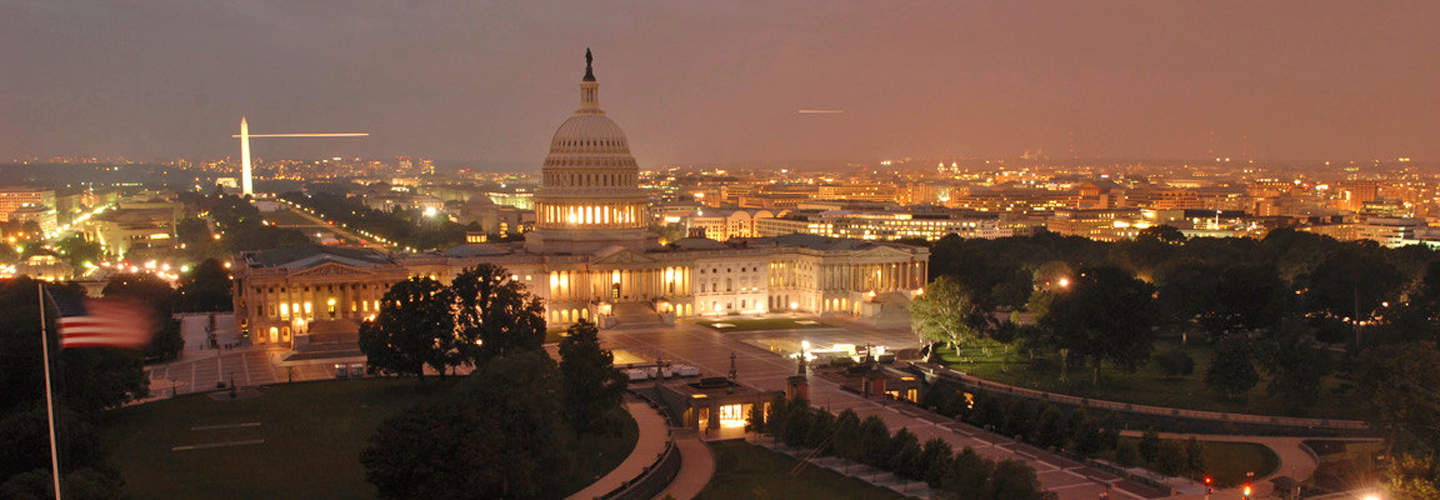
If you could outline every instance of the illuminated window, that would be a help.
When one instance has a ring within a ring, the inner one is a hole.
[[[724,405],[719,408],[720,427],[727,428],[745,427],[747,420],[744,407],[749,405],[734,404],[732,405]]]

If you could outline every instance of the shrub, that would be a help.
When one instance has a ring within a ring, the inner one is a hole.
[[[1156,363],[1164,374],[1168,377],[1175,377],[1188,376],[1194,373],[1195,363],[1193,358],[1181,349],[1168,349],[1157,354],[1154,359]]]

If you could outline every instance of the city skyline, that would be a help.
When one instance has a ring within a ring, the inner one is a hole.
[[[0,61],[15,71],[0,121],[0,157],[88,154],[139,158],[234,155],[233,124],[242,114],[270,129],[364,127],[376,135],[364,144],[260,146],[256,156],[298,157],[419,155],[438,159],[538,163],[553,125],[536,118],[570,111],[560,98],[575,68],[562,63],[580,47],[591,46],[605,66],[599,76],[625,90],[608,95],[639,140],[636,159],[646,165],[693,162],[881,159],[896,156],[1013,156],[1041,148],[1052,158],[1252,158],[1264,160],[1431,160],[1440,155],[1428,137],[1439,125],[1434,35],[1422,25],[1437,6],[1407,2],[1367,8],[1330,2],[1294,6],[1245,4],[1092,6],[1014,5],[646,5],[638,10],[610,4],[565,4],[526,9],[477,4],[444,11],[383,4],[333,6],[260,4],[202,6],[152,1],[126,11],[95,3],[61,6],[17,1],[2,6]],[[58,36],[65,42],[38,47],[25,41]],[[837,114],[800,113],[812,109],[845,111]]]

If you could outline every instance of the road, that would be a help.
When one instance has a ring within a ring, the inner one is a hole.
[[[288,204],[281,200],[281,211],[261,214],[276,227],[297,229],[318,242],[315,234],[317,229],[326,233],[331,233],[360,242],[366,247],[384,251],[390,248],[369,238],[339,225],[333,225],[316,215],[310,213],[294,205]]]

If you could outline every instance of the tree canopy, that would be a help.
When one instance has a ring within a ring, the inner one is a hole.
[[[582,432],[594,431],[603,428],[603,419],[622,403],[628,380],[624,373],[613,367],[613,353],[600,347],[596,325],[584,320],[569,327],[567,336],[560,342],[559,351],[562,358],[560,365],[564,380],[564,395],[567,416],[572,426]]]
[[[438,281],[427,277],[413,277],[394,285],[382,296],[380,309],[375,318],[362,323],[359,333],[359,344],[369,366],[382,372],[423,376],[425,366],[430,367],[443,375],[449,367],[457,363],[459,359],[446,355],[456,346],[455,318],[451,311],[455,301],[453,293]]]
[[[1060,348],[1068,349],[1072,356],[1087,360],[1093,368],[1096,384],[1102,364],[1110,363],[1132,372],[1147,361],[1153,347],[1154,327],[1156,315],[1150,285],[1132,277],[1120,268],[1112,267],[1083,268],[1078,277],[1072,280],[1069,287],[1056,290],[1048,312],[1038,320],[1040,327],[1047,330]]]

